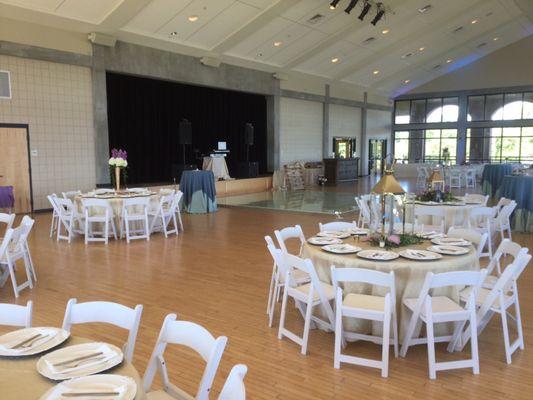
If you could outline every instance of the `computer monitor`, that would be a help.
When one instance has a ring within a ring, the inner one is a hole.
[[[222,142],[218,142],[218,149],[216,150],[222,151],[227,150],[226,142],[224,141],[220,141]]]

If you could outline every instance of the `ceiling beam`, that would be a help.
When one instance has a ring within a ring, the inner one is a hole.
[[[523,14],[527,16],[531,23],[533,23],[533,2],[530,1],[532,0],[514,0],[515,5],[523,12]]]
[[[215,53],[222,54],[232,48],[269,23],[275,18],[282,14],[296,4],[301,0],[278,0],[278,2],[268,8],[261,13],[238,30],[226,38],[214,47],[211,51]]]
[[[99,23],[99,30],[106,33],[114,33],[122,28],[149,4],[153,0],[124,0]]]

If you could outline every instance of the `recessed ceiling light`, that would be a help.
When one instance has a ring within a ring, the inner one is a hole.
[[[276,47],[278,47],[282,45],[284,43],[281,41],[276,41],[272,44]]]
[[[475,24],[479,21],[476,19],[475,19],[471,21],[471,24]]]
[[[424,51],[425,49],[425,47],[421,47],[420,46],[419,51]]]
[[[336,57],[334,58],[332,58],[331,61],[333,63],[337,63],[340,59]]]
[[[495,37],[494,36],[493,41],[498,41],[499,39],[499,37]]]
[[[418,9],[418,12],[422,14],[430,10],[433,7],[429,4],[427,5],[426,5]]]
[[[191,22],[195,22],[200,18],[196,15],[192,15],[188,17],[188,20]]]
[[[172,32],[168,35],[171,37],[177,36],[178,33],[175,31]]]
[[[374,70],[373,73],[375,75],[379,74],[380,71],[378,70]]]
[[[454,60],[451,59],[448,59],[447,58],[446,63],[450,63]]]
[[[388,34],[390,30],[388,29],[383,29],[382,32],[382,34]]]
[[[405,85],[406,84],[410,83],[410,81],[411,80],[407,79],[405,80],[404,81]]]

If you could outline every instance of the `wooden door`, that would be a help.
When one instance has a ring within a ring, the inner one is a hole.
[[[13,186],[14,190],[15,204],[13,212],[18,213],[27,213],[32,211],[31,197],[30,172],[28,150],[28,134],[27,127],[0,125],[0,186]]]

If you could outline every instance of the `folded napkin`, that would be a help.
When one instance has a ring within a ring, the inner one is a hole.
[[[71,374],[74,372],[81,370],[89,369],[95,365],[103,364],[117,356],[116,352],[106,344],[103,343],[98,346],[91,347],[89,348],[84,346],[82,347],[74,346],[66,348],[58,354],[51,353],[45,360],[45,362],[49,369],[53,374],[60,375]],[[103,353],[90,359],[84,360],[74,361],[70,364],[59,366],[53,365],[66,361],[76,359],[80,357],[86,356],[100,352]],[[73,351],[64,351],[67,349],[71,349]]]
[[[120,400],[124,398],[128,388],[127,384],[118,385],[108,382],[98,382],[82,384],[76,384],[76,379],[63,382],[55,386],[54,390],[46,397],[46,400],[63,400],[67,397],[63,397],[62,394],[71,392],[78,393],[113,392],[119,393],[118,395],[101,397],[103,399],[107,399]],[[82,400],[87,399],[94,399],[94,396],[86,395],[88,396],[76,396],[76,399]]]
[[[0,350],[6,353],[14,355],[24,354],[24,353],[34,349],[46,343],[55,338],[58,333],[59,332],[55,329],[42,328],[37,330],[38,329],[25,330],[15,337],[7,341],[0,343]],[[12,349],[17,345],[22,342],[31,338],[38,334],[43,335],[31,342],[31,346]]]

